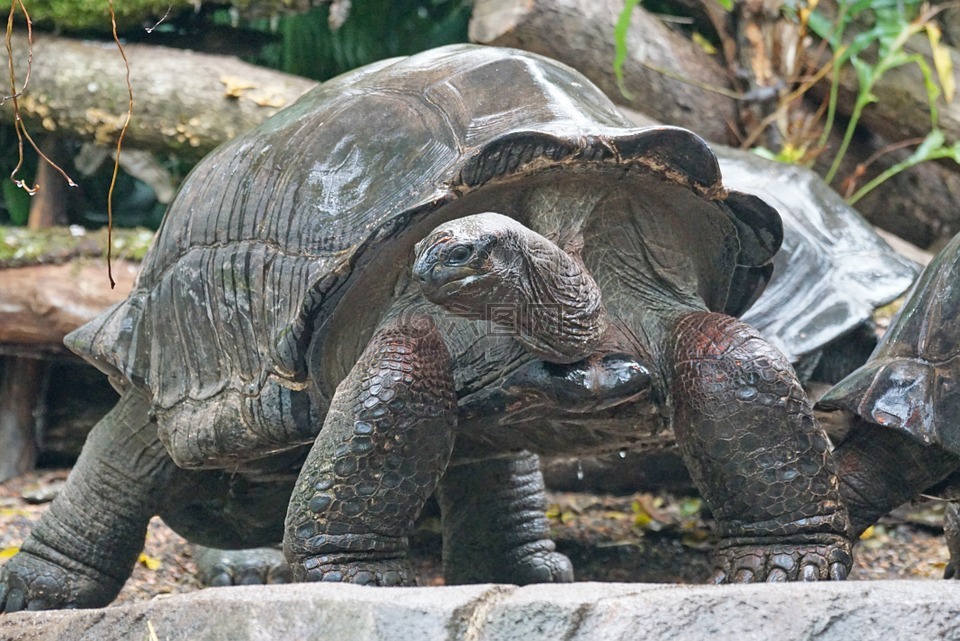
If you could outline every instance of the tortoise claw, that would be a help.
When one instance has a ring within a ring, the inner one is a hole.
[[[787,572],[782,568],[776,567],[771,570],[766,578],[766,582],[785,582],[789,580]]]
[[[237,585],[259,585],[289,583],[292,579],[292,572],[281,551],[273,548],[260,548],[237,550],[223,550],[195,545],[194,552],[200,580],[204,585],[214,587]]]
[[[314,557],[306,559],[301,563],[294,565],[294,574],[297,581],[318,582],[340,582],[376,586],[416,586],[416,578],[411,566],[405,559],[393,559],[371,562],[356,561],[337,563],[329,557],[323,558]]]
[[[844,563],[836,562],[830,565],[830,580],[837,581],[841,581],[846,580],[849,574],[849,569]]]
[[[720,547],[714,557],[714,571],[709,580],[713,583],[732,583],[837,580],[846,580],[852,563],[849,543],[841,537],[831,537],[827,542],[757,544],[743,544],[731,543]]]

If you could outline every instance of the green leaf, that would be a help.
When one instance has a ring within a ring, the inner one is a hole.
[[[725,10],[729,12],[733,10],[733,0],[717,0],[717,3]]]
[[[858,58],[854,57],[849,59],[856,72],[859,85],[859,90],[862,96],[866,97],[869,92],[875,78],[874,71],[874,67]],[[876,97],[867,97],[867,102],[874,102]]]
[[[615,44],[615,55],[613,63],[613,67],[618,87],[622,95],[628,99],[633,99],[633,94],[624,86],[623,67],[627,57],[627,34],[630,24],[634,8],[639,4],[641,0],[625,0],[624,7],[620,14],[614,30]]]
[[[15,225],[25,225],[29,219],[30,197],[28,193],[14,184],[12,180],[4,179],[2,183],[2,192],[4,204],[11,221]]]
[[[833,33],[835,23],[819,12],[813,12],[809,15],[808,22],[808,27],[815,35],[831,44],[832,48],[836,49],[838,44],[838,40]]]
[[[954,74],[954,69],[950,52],[950,48],[941,43],[941,30],[934,22],[926,24],[926,30],[931,48],[934,65],[942,88],[944,97],[947,102],[951,102],[956,89]]]
[[[941,130],[937,129],[933,129],[928,134],[923,141],[917,148],[908,160],[915,160],[918,162],[929,159],[931,155],[943,147],[945,142],[945,136]]]

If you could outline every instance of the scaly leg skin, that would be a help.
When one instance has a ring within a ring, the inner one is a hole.
[[[281,550],[277,548],[254,548],[238,550],[229,550],[193,545],[192,549],[200,581],[206,586],[215,587],[237,585],[258,585],[291,583],[292,579],[292,571]]]
[[[62,492],[53,502],[15,556],[0,569],[0,610],[5,611],[100,607],[107,605],[116,597],[131,572],[143,545],[149,520],[156,510],[160,494],[174,466],[157,436],[155,426],[148,418],[149,401],[141,392],[130,390],[92,430]]]
[[[555,551],[555,544],[549,537],[549,525],[545,516],[546,503],[543,480],[538,457],[527,452],[507,457],[451,466],[441,481],[438,493],[442,516],[444,577],[447,584],[489,583],[511,583],[521,585],[535,583],[568,582],[573,580],[572,565],[567,557]]]
[[[673,389],[676,437],[691,475],[715,515],[722,539],[714,555],[712,583],[767,581],[845,579],[852,564],[847,512],[841,501],[836,466],[830,454],[826,437],[820,428],[790,364],[753,329],[730,316],[696,311],[680,318],[675,328]]]
[[[838,463],[841,486],[841,495],[849,513],[851,538],[856,539],[870,526],[893,509],[939,483],[960,467],[960,458],[936,445],[926,445],[893,428],[875,425],[855,418],[856,423],[847,437],[835,450],[834,456]]]
[[[346,379],[339,385],[322,429],[304,465],[290,501],[285,526],[284,551],[297,581],[335,581],[382,585],[415,585],[415,577],[407,557],[407,539],[423,506],[433,492],[448,463],[454,440],[456,401],[449,356],[432,320],[426,317],[409,320],[398,319],[379,329]]]

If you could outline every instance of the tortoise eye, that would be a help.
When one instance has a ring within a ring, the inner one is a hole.
[[[473,256],[473,248],[468,245],[458,245],[449,251],[444,262],[450,265],[461,265],[468,261]]]

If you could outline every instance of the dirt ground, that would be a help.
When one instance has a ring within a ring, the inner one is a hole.
[[[558,548],[573,560],[579,581],[696,583],[708,573],[707,558],[711,543],[712,522],[704,516],[698,498],[668,495],[638,494],[630,496],[607,496],[577,493],[550,493],[548,514]],[[939,579],[948,556],[942,537],[942,505],[927,501],[898,509],[869,532],[857,547],[855,568],[851,580],[902,579]],[[185,541],[156,518],[150,523],[145,550],[116,604],[199,589],[190,548]],[[67,475],[67,470],[45,470],[0,484],[0,561],[14,553]],[[428,516],[412,541],[413,559],[421,585],[442,585],[438,520]]]

